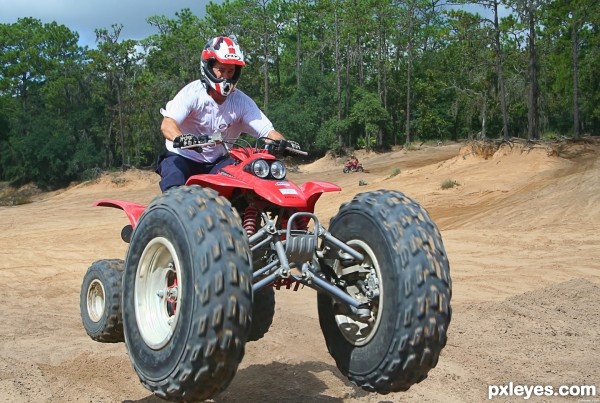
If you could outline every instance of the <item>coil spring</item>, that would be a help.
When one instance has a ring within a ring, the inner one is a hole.
[[[255,234],[257,226],[258,209],[253,206],[248,206],[244,212],[243,227],[249,237]]]
[[[308,225],[310,221],[310,217],[306,216],[301,216],[296,222],[297,229],[300,230],[304,231],[308,230]]]
[[[308,225],[310,221],[310,217],[306,216],[302,216],[300,217],[295,219],[294,222],[294,228],[292,229],[305,231],[308,229]],[[281,228],[286,230],[287,226],[289,217],[288,215],[284,215],[281,222]]]

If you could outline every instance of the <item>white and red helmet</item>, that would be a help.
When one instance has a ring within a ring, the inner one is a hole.
[[[212,39],[206,44],[202,52],[201,61],[201,70],[205,83],[224,96],[228,96],[235,88],[237,82],[241,74],[241,68],[245,65],[244,56],[238,44],[232,39],[226,36],[220,36]],[[220,79],[215,76],[212,68],[215,61],[228,65],[235,65],[235,72],[232,78],[228,79]]]

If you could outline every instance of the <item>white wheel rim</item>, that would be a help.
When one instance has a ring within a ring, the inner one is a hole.
[[[94,322],[99,322],[103,315],[105,308],[105,290],[102,282],[95,278],[88,286],[87,295],[87,310],[89,318]]]
[[[364,255],[365,261],[359,266],[373,268],[379,283],[379,296],[370,304],[371,316],[367,321],[357,321],[350,317],[342,314],[334,315],[339,329],[342,334],[347,341],[356,346],[362,346],[368,344],[375,335],[381,320],[380,312],[383,312],[384,289],[381,280],[381,271],[376,257],[369,245],[362,241],[358,240],[352,240],[346,243]],[[355,296],[358,294],[362,294],[357,287],[348,287],[348,291]],[[367,275],[367,277],[371,276],[372,274]]]
[[[136,274],[134,295],[135,299],[135,315],[140,334],[147,346],[155,350],[161,349],[169,342],[173,335],[178,321],[180,309],[179,308],[182,301],[181,273],[179,260],[173,244],[165,238],[158,237],[151,240],[146,246],[139,261]]]

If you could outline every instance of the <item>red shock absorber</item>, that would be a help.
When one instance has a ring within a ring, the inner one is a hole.
[[[255,234],[257,226],[258,209],[254,206],[251,205],[246,208],[244,212],[243,227],[246,231],[246,232],[249,237]]]
[[[308,225],[310,221],[310,217],[304,216],[302,216],[295,219],[293,225],[293,230],[300,230],[305,231],[308,229]],[[285,213],[282,217],[281,224],[281,228],[285,230],[287,227],[289,219],[289,215]]]
[[[298,230],[306,231],[308,229],[308,225],[310,221],[310,217],[306,216],[300,216],[296,221],[296,225]]]

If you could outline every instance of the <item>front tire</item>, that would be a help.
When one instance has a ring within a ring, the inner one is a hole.
[[[92,340],[105,343],[116,343],[124,341],[121,307],[121,287],[124,264],[123,260],[117,259],[95,261],[87,270],[82,283],[80,295],[80,313],[85,330]]]
[[[441,350],[445,346],[450,317],[451,282],[448,261],[439,231],[423,208],[400,192],[379,191],[359,194],[350,202],[342,206],[331,222],[329,232],[364,255],[364,263],[353,267],[345,267],[338,261],[333,262],[332,268],[345,284],[346,292],[370,302],[371,317],[366,319],[352,316],[344,306],[337,303],[328,295],[319,292],[318,299],[319,320],[328,349],[340,370],[350,381],[368,391],[384,394],[397,391],[403,391],[426,378],[428,371],[436,366]]]
[[[214,396],[226,388],[233,378],[242,359],[250,325],[252,266],[247,238],[239,217],[228,201],[212,190],[193,186],[173,188],[155,199],[147,208],[134,231],[127,256],[123,284],[123,314],[126,343],[131,361],[143,385],[161,398],[175,401],[205,400]]]

